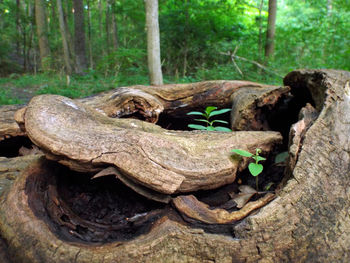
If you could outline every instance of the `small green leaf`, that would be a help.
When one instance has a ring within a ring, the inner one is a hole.
[[[259,156],[253,155],[255,156],[252,156],[253,159],[258,162],[261,161],[266,160],[266,158]]]
[[[201,125],[193,124],[189,124],[188,127],[193,129],[200,130],[207,130],[207,127]]]
[[[221,123],[228,124],[228,122],[223,120],[213,120],[212,123],[219,122],[217,123]]]
[[[216,126],[214,130],[216,131],[231,132],[232,132],[232,130],[226,127],[217,126],[217,128]]]
[[[238,149],[234,149],[230,151],[233,152],[239,155],[246,157],[252,157],[253,155],[253,154],[244,150]]]
[[[210,117],[210,113],[218,108],[213,106],[208,106],[205,110],[205,111],[208,117],[209,115]]]
[[[227,108],[224,109],[212,111],[209,115],[209,117],[211,117],[217,115],[218,115],[231,111],[231,109]]]
[[[281,163],[285,162],[289,155],[287,151],[283,152],[282,152],[276,155],[275,159],[275,163]]]
[[[264,188],[265,191],[269,191],[272,185],[274,185],[274,182],[269,182]]]
[[[208,120],[202,119],[195,119],[195,121],[199,121],[204,122],[210,124],[211,124]]]
[[[198,115],[205,116],[205,114],[201,112],[193,111],[186,114],[189,115]]]
[[[205,128],[209,131],[215,131],[215,127],[211,126],[209,126]]]
[[[255,176],[259,175],[263,170],[263,166],[262,164],[250,163],[248,167],[249,170],[252,175]]]

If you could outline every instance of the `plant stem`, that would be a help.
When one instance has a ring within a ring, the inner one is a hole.
[[[256,191],[260,191],[258,189],[258,176],[256,176]]]

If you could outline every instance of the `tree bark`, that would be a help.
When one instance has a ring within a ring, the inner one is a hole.
[[[275,37],[275,29],[277,10],[277,0],[269,0],[268,14],[269,12],[268,18],[267,31],[265,49],[265,56],[267,59],[273,56],[274,52],[274,48],[275,44],[274,45]]]
[[[76,69],[76,73],[81,74],[83,74],[86,69],[87,69],[86,50],[85,32],[84,19],[84,9],[83,0],[73,0],[74,14],[74,41],[75,55]]]
[[[350,243],[349,192],[350,178],[348,174],[350,145],[349,141],[350,125],[349,113],[350,109],[350,72],[329,70],[299,70],[288,73],[283,82],[291,87],[291,93],[299,99],[310,97],[310,103],[320,109],[320,113],[310,128],[306,130],[292,174],[280,188],[275,199],[257,212],[237,224],[231,226],[231,236],[209,234],[198,227],[192,228],[176,221],[171,215],[162,217],[154,222],[150,231],[127,242],[95,243],[68,242],[54,230],[64,226],[50,224],[47,218],[47,210],[38,202],[36,207],[29,205],[38,192],[52,189],[53,185],[44,181],[50,177],[44,168],[49,165],[42,158],[17,179],[9,191],[2,196],[0,204],[0,233],[8,245],[9,255],[14,262],[182,262],[339,262],[350,262]],[[49,203],[49,207],[56,206],[63,208],[61,201],[55,194],[51,194],[53,198]],[[64,222],[64,215],[60,222],[75,228],[74,222],[85,223],[81,221]],[[56,215],[62,216],[62,211]],[[322,92],[315,92],[318,88]],[[321,102],[321,107],[316,106]]]
[[[41,65],[43,70],[46,71],[50,68],[50,50],[49,43],[47,35],[47,26],[45,10],[45,2],[42,0],[35,0],[35,14],[36,20],[37,32],[39,43],[39,48],[41,61]]]
[[[89,60],[90,68],[93,69],[94,67],[93,57],[92,44],[91,20],[91,5],[90,0],[87,1],[88,20],[88,40],[89,56]]]
[[[276,103],[288,94],[290,88],[265,85],[247,81],[207,81],[187,84],[168,84],[161,87],[157,86],[145,86],[141,85],[119,88],[111,91],[86,98],[77,100],[86,104],[110,117],[115,118],[138,116],[146,121],[154,123],[158,123],[161,116],[165,116],[164,119],[171,118],[179,119],[182,123],[187,118],[186,113],[196,110],[202,110],[208,106],[214,106],[222,108],[228,107],[232,107],[231,119],[231,128],[235,130],[266,130],[266,123],[259,121],[259,116],[258,112],[265,106],[270,107],[273,111],[275,102]],[[19,118],[14,119],[15,112],[23,106],[17,105],[18,106],[3,107],[3,111],[7,112],[0,121],[3,125],[4,129],[0,130],[0,140],[6,136],[16,136],[16,133],[20,134],[22,131],[16,122],[23,123]],[[244,112],[240,116],[238,112],[246,107]],[[10,124],[12,128],[7,130]],[[250,124],[254,121],[254,125]]]
[[[118,34],[118,29],[116,16],[115,12],[116,12],[115,0],[108,0],[112,3],[110,4],[111,8],[111,11],[112,33],[113,49],[116,50],[117,50],[119,45]]]
[[[147,45],[148,65],[150,80],[151,85],[163,85],[163,80],[161,67],[160,48],[160,36],[159,32],[158,11],[158,0],[145,0],[146,16]]]
[[[60,0],[56,0],[57,2],[57,7],[59,19],[59,23],[62,40],[63,50],[64,59],[66,71],[68,75],[72,74],[72,67],[69,48],[67,37],[67,29],[64,20],[64,15],[62,5],[62,1]]]
[[[262,11],[264,3],[264,0],[260,0],[259,11],[259,30],[258,43],[259,59],[264,60],[262,59],[263,55],[263,51],[262,53],[263,47],[263,43],[262,28],[263,30],[262,23]]]

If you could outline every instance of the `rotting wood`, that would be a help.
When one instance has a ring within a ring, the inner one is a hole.
[[[224,209],[210,209],[208,205],[204,203],[199,201],[195,196],[191,195],[182,195],[175,198],[172,201],[176,208],[182,213],[191,218],[207,224],[228,224],[236,221],[241,220],[247,216],[253,211],[264,206],[269,202],[274,199],[275,195],[273,193],[269,193],[262,197],[257,200],[249,202],[243,207],[239,211],[229,212]]]
[[[251,101],[250,96],[254,96],[255,100],[260,101],[260,105],[256,109],[263,107],[262,102],[267,101],[272,108],[269,97],[273,101],[276,96],[272,91],[273,89],[278,96],[289,93],[289,88],[261,84],[247,81],[207,81],[188,84],[170,84],[159,86],[145,86],[139,85],[127,87],[121,87],[98,95],[76,100],[90,106],[110,117],[126,117],[136,115],[150,122],[155,123],[158,121],[160,115],[163,114],[169,117],[184,118],[186,113],[193,110],[203,109],[207,106],[215,106],[223,108],[232,106],[232,95],[243,87],[246,92],[250,88],[255,90],[255,94],[250,94],[244,97]],[[12,106],[0,106],[0,140],[12,136],[19,136],[24,135],[23,126],[24,113],[25,109],[21,109],[25,105],[16,105]],[[255,96],[263,96],[264,100],[257,98]],[[251,112],[256,118],[258,113]],[[15,112],[20,109],[18,113]]]
[[[43,95],[33,98],[27,107],[25,115],[25,128],[29,138],[45,152],[47,157],[68,166],[73,170],[82,171],[100,170],[111,165],[117,168],[119,174],[136,184],[164,194],[169,194],[194,191],[202,189],[213,189],[234,181],[238,170],[242,170],[247,166],[247,162],[231,158],[230,149],[239,148],[254,151],[257,147],[269,153],[275,145],[281,142],[282,138],[278,132],[266,131],[250,131],[226,133],[222,132],[200,132],[168,131],[156,125],[138,120],[130,119],[112,119],[83,104],[61,96],[53,95]],[[140,195],[145,193],[139,190]]]
[[[284,77],[285,84],[291,86],[292,90],[299,90],[301,95],[318,86],[323,92],[310,92],[319,95],[324,99],[317,99],[313,94],[313,101],[320,109],[320,115],[306,132],[299,156],[291,177],[274,200],[254,214],[248,217],[232,229],[233,237],[208,234],[202,230],[189,228],[165,217],[155,222],[153,228],[149,233],[124,243],[120,242],[94,245],[64,242],[49,230],[46,223],[36,217],[28,206],[28,197],[24,191],[27,179],[26,175],[19,177],[9,192],[0,201],[0,229],[1,235],[7,243],[13,262],[171,262],[315,262],[350,262],[350,212],[349,193],[350,177],[345,167],[349,167],[350,101],[350,90],[346,83],[350,78],[350,73],[345,71],[325,70],[296,70]]]

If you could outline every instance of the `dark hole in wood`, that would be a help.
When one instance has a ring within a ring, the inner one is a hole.
[[[165,113],[161,113],[159,117],[157,124],[158,125],[166,129],[171,130],[194,130],[188,127],[189,124],[197,124],[201,125],[206,126],[204,122],[195,121],[195,119],[201,119],[205,118],[197,115],[186,115],[186,113],[177,117]],[[230,123],[230,112],[223,114],[212,117],[210,120],[224,120]],[[230,128],[229,124],[227,124],[215,123],[214,126],[221,126],[225,127]],[[195,109],[188,111],[197,111],[204,112],[205,108],[197,108],[199,109]]]
[[[239,222],[223,225],[201,223],[178,213],[170,204],[166,205],[151,201],[139,195],[124,185],[112,176],[103,177],[91,180],[91,174],[85,174],[74,172],[63,166],[51,161],[46,161],[28,177],[26,185],[26,193],[29,197],[29,204],[35,215],[46,223],[52,232],[61,239],[67,241],[94,244],[100,244],[112,242],[121,242],[133,239],[142,234],[148,233],[157,220],[166,215],[170,219],[191,227],[201,228],[206,232],[232,236],[232,228]],[[213,208],[217,208],[225,204],[229,197],[228,193],[237,190],[237,182],[214,190],[202,191],[194,193],[198,199],[208,203]]]
[[[32,142],[27,137],[23,136],[15,136],[17,137],[13,137],[0,141],[0,156],[6,157],[8,158],[15,157],[19,155],[19,149],[23,146],[27,148],[31,148],[32,144]]]
[[[29,196],[29,204],[36,215],[48,224],[52,232],[62,239],[68,241],[95,243],[103,243],[115,241],[122,241],[129,240],[149,231],[154,221],[160,218],[166,212],[165,205],[149,200],[141,196],[134,192],[112,176],[91,180],[91,175],[74,172],[56,163],[46,160],[42,168],[34,173],[27,179],[26,192]]]

